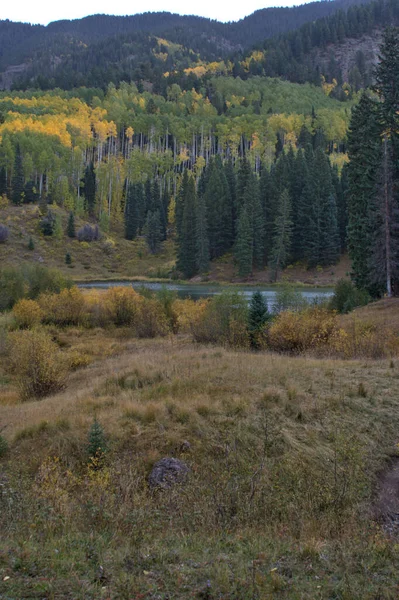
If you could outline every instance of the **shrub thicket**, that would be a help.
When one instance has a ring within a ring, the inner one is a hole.
[[[10,309],[22,298],[36,299],[41,293],[58,293],[63,289],[72,287],[72,282],[56,269],[51,269],[39,264],[26,264],[19,267],[6,267],[0,270],[0,311]]]
[[[40,306],[35,300],[26,299],[22,299],[17,302],[13,308],[13,313],[15,320],[17,324],[20,328],[31,328],[39,324],[43,320],[44,316],[44,312]]]
[[[249,347],[249,336],[247,326],[248,316],[248,308],[247,303],[244,297],[238,293],[234,292],[224,292],[211,300],[200,313],[198,317],[191,324],[191,329],[194,340],[198,342],[207,343],[220,343],[224,345],[231,345],[237,347]]]
[[[58,347],[47,333],[38,329],[15,332],[11,336],[10,359],[18,379],[22,399],[41,398],[59,390],[64,386],[67,372],[66,364]]]
[[[81,242],[90,242],[99,240],[100,234],[98,225],[91,226],[90,224],[86,224],[78,230],[76,235],[77,239]]]
[[[332,339],[339,335],[339,328],[336,314],[324,308],[316,307],[303,310],[302,312],[286,311],[279,314],[269,329],[268,334],[268,342],[270,349],[278,352],[297,353],[316,349],[331,343]]]
[[[350,280],[341,279],[336,283],[334,294],[330,302],[330,308],[342,314],[348,313],[358,307],[367,305],[371,300],[369,293],[365,290],[358,290]]]
[[[86,316],[87,312],[83,293],[76,287],[62,290],[59,294],[43,294],[38,298],[38,302],[44,314],[44,321],[50,323],[62,326],[83,324],[86,320]]]

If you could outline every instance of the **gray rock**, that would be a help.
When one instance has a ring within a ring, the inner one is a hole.
[[[176,484],[184,482],[187,477],[189,470],[188,466],[181,460],[174,458],[164,458],[156,462],[150,474],[148,479],[150,487],[154,488],[158,487],[166,489],[171,487]]]

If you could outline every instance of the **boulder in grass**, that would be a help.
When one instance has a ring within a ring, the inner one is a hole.
[[[188,466],[181,460],[174,458],[164,458],[156,462],[149,476],[149,484],[151,488],[161,488],[166,489],[171,487],[176,484],[183,483],[187,478],[189,470]]]

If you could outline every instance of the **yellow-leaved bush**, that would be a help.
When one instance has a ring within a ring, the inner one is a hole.
[[[41,398],[62,389],[65,383],[67,372],[67,364],[59,348],[48,333],[37,328],[36,329],[19,331],[10,335],[10,359],[19,384],[22,399],[26,400],[30,398]]]
[[[44,321],[50,323],[62,326],[84,324],[87,317],[87,313],[85,301],[83,293],[76,287],[62,290],[59,294],[43,294],[38,298],[38,302],[44,314]]]
[[[279,314],[269,329],[268,334],[268,345],[270,349],[278,352],[297,353],[329,346],[335,338],[340,337],[340,332],[336,313],[320,307],[312,307],[300,312],[285,311]]]
[[[44,317],[44,312],[40,306],[36,301],[28,299],[21,299],[13,306],[12,312],[18,327],[28,329],[26,328],[31,328],[41,323]]]

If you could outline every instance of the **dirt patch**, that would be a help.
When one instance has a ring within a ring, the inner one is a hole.
[[[380,476],[378,492],[374,508],[374,515],[377,521],[381,522],[384,529],[387,533],[397,536],[399,535],[399,458],[394,458],[390,463],[386,470]]]

